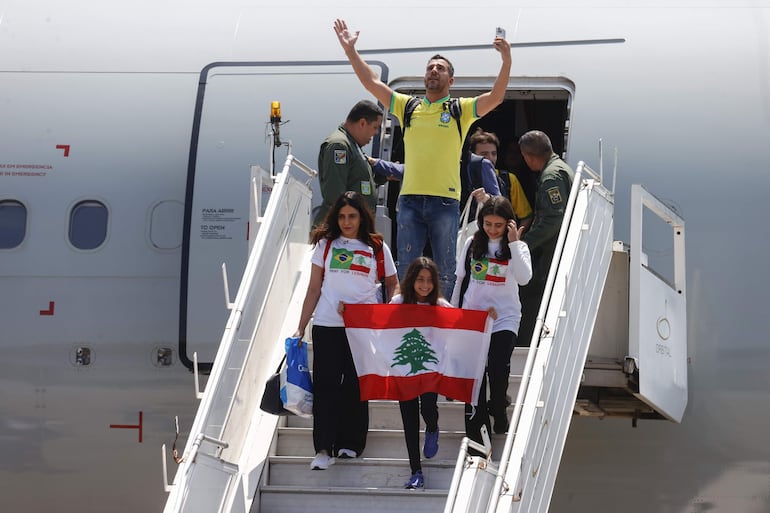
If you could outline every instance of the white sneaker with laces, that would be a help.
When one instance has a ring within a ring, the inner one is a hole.
[[[335,464],[335,459],[324,452],[318,452],[312,461],[310,466],[312,470],[326,470],[331,465]]]

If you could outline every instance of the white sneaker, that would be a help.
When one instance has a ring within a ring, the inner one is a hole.
[[[357,453],[354,451],[350,449],[346,449],[342,448],[344,449],[339,449],[337,454],[337,458],[344,459],[352,459],[357,457]]]
[[[331,465],[335,464],[335,459],[324,452],[318,452],[312,461],[310,466],[312,470],[326,470]]]

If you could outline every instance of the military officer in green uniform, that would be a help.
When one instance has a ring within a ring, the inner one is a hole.
[[[383,117],[383,110],[371,101],[363,100],[355,104],[342,124],[321,144],[318,159],[318,167],[320,186],[323,201],[314,221],[314,227],[323,221],[328,211],[340,195],[348,190],[360,193],[366,200],[374,216],[377,199],[376,186],[371,167],[362,147],[368,144],[380,128]]]
[[[531,340],[537,314],[556,245],[574,175],[573,171],[559,156],[554,153],[550,139],[546,134],[538,130],[532,130],[522,135],[519,141],[520,150],[528,167],[538,175],[535,203],[535,217],[530,229],[520,238],[528,244],[532,256],[533,266],[533,277],[528,286],[520,288],[520,294],[522,305],[522,318],[518,337],[519,345],[529,345]]]

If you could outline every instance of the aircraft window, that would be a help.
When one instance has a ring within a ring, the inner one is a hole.
[[[89,200],[77,203],[73,208],[71,212],[70,219],[69,238],[72,245],[79,249],[84,250],[94,249],[102,245],[106,239],[108,222],[108,212],[106,206],[102,203],[98,201]]]
[[[22,203],[12,200],[0,201],[0,249],[10,249],[19,246],[25,238],[27,218],[27,209]]]

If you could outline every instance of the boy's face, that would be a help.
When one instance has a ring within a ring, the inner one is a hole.
[[[475,147],[474,153],[483,157],[491,161],[494,166],[496,166],[497,158],[497,146],[493,143],[477,143]]]

